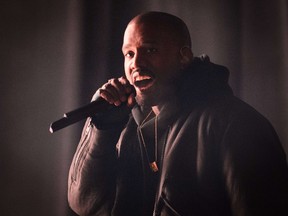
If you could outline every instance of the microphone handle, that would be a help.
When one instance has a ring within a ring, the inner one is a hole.
[[[86,105],[72,111],[65,113],[63,118],[51,123],[49,131],[53,133],[70,125],[87,118],[99,112],[103,112],[108,110],[112,108],[113,106],[103,99],[99,98]]]
[[[112,107],[114,106],[108,103],[108,102],[101,98],[98,98],[94,101],[93,101],[88,104],[74,110],[66,113],[65,112],[64,117],[69,118],[86,118],[98,112],[103,112]]]

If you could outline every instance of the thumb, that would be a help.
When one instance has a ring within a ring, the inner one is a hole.
[[[136,105],[135,92],[131,93],[128,97],[127,102],[127,106],[130,108],[132,108]]]

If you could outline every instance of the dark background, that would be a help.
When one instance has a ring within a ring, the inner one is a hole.
[[[1,143],[0,148],[0,187],[1,191],[0,206],[0,214],[7,216],[59,216],[72,215],[67,204],[66,194],[68,169],[79,138],[83,122],[50,135],[48,131],[50,122],[62,117],[63,113],[89,102],[95,90],[109,78],[121,75],[123,71],[121,48],[123,32],[128,21],[139,12],[150,10],[159,10],[172,13],[180,17],[187,23],[192,35],[194,55],[208,54],[213,62],[225,65],[231,70],[230,83],[236,95],[253,106],[268,118],[277,130],[286,152],[288,152],[288,41],[288,4],[286,0],[235,0],[150,0],[118,1],[96,0],[92,1],[46,0],[10,0],[0,2],[0,69],[1,73],[0,84],[1,93],[0,120]]]

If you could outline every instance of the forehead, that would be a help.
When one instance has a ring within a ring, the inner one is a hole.
[[[166,43],[175,41],[174,39],[173,41],[172,31],[164,25],[162,25],[155,23],[139,23],[131,22],[127,27],[124,34],[123,43],[123,49],[127,46],[139,44],[144,43]]]

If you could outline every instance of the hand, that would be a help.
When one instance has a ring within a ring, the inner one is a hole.
[[[97,91],[100,97],[101,97],[107,101],[108,103],[113,104],[116,106],[118,106],[122,103],[127,101],[127,106],[131,108],[135,105],[136,101],[135,100],[135,90],[134,88],[124,76],[123,76],[119,78],[113,78],[111,79],[100,88]]]

